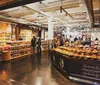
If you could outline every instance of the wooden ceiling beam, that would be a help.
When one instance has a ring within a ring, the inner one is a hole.
[[[92,0],[85,0],[88,12],[91,23],[91,26],[94,26],[94,17],[93,8],[93,4]]]
[[[74,20],[86,20],[86,17],[82,17],[84,18],[74,18]]]
[[[79,23],[89,23],[89,21],[77,21],[75,22],[68,22],[68,24],[72,24]]]
[[[61,5],[60,10],[60,11],[64,11],[66,13],[66,17],[67,15],[73,19],[75,19],[64,9]]]
[[[15,0],[0,0],[0,5],[5,5],[3,4],[9,3]]]
[[[78,12],[74,13],[69,13],[73,16],[81,16],[87,14],[86,12]]]
[[[13,0],[12,2],[2,5],[0,5],[0,10],[2,10],[15,7],[21,6],[27,4],[38,2],[43,0]],[[4,0],[6,1],[8,0]]]
[[[46,12],[53,11],[60,10],[60,5],[58,6],[47,7],[40,10],[44,11],[42,12]],[[65,9],[67,9],[79,7],[79,3],[74,3],[72,4],[68,4],[61,6]]]
[[[94,2],[93,3],[93,9],[99,9],[99,0]]]
[[[29,15],[33,15],[33,13],[28,11],[29,12],[25,12],[17,14],[13,14],[10,16],[17,18],[23,17]]]

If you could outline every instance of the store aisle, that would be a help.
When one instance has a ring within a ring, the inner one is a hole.
[[[33,56],[33,55],[31,56],[16,60],[14,60],[10,62],[4,63],[0,63],[0,70],[5,71],[2,73],[2,77],[7,77],[4,79],[8,80],[6,79],[10,79],[10,81],[16,80],[16,83],[16,84],[14,83],[14,85],[21,85],[22,82],[26,85],[78,85],[73,83],[72,83],[69,81],[53,67],[51,65],[50,57],[49,57],[47,52],[46,52],[41,55],[43,56]],[[17,83],[21,83],[20,84],[17,84]]]

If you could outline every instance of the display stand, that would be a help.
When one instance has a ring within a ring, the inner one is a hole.
[[[7,49],[4,49],[3,54],[3,60],[6,61],[13,59],[14,59],[26,56],[31,54],[31,47],[30,42],[26,41],[11,41],[7,42],[7,44],[9,46],[3,47]]]
[[[54,65],[58,70],[59,71],[67,77],[68,79],[73,80],[78,82],[82,82],[90,84],[93,84],[100,85],[100,61],[98,60],[90,59],[86,59],[75,57],[77,58],[73,57],[72,57],[68,55],[58,52],[53,50],[52,53],[51,59],[53,67]]]

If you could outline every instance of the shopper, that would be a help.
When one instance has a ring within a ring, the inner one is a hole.
[[[75,42],[79,39],[75,36],[74,41]]]
[[[31,38],[31,43],[33,54],[35,54],[35,50],[36,44],[36,39],[34,35],[32,39]]]
[[[65,45],[65,39],[64,35],[62,35],[63,45]]]
[[[97,45],[99,44],[99,39],[97,37],[94,42],[96,46]]]
[[[23,40],[21,36],[20,35],[18,40]]]
[[[58,37],[57,42],[57,46],[60,46],[60,39]]]
[[[69,38],[68,40],[67,36],[65,42],[69,42]]]
[[[41,39],[42,38],[38,37],[37,42],[37,55],[41,55]]]
[[[86,45],[90,46],[91,44],[91,38],[86,38],[85,45]]]
[[[60,46],[63,46],[65,42],[65,39],[63,34],[60,38]]]
[[[56,48],[57,46],[58,37],[56,35],[54,38],[54,43],[53,47]]]
[[[72,36],[70,34],[69,40],[69,44],[71,47],[71,43],[72,44],[74,40]]]

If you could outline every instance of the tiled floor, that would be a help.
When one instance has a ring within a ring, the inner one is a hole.
[[[1,63],[0,64],[0,76],[1,80],[2,80],[6,80],[8,81],[6,82],[4,84],[4,81],[3,82],[3,84],[0,84],[1,85],[10,85],[9,83],[11,83],[9,82],[8,82],[10,80],[11,82],[12,84],[11,85],[78,85],[78,84],[73,83],[68,80],[53,67],[51,65],[50,57],[49,57],[47,52],[46,52],[41,55],[43,56],[33,56],[33,55],[30,57],[26,57],[21,59],[10,61],[12,62],[3,63],[5,62]],[[9,84],[5,84],[7,83]],[[23,83],[25,84],[22,84]]]

